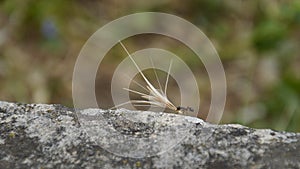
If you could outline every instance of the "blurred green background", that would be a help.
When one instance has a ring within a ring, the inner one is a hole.
[[[34,102],[41,103],[59,103],[68,106],[72,106],[72,72],[77,57],[86,40],[100,27],[113,20],[132,13],[149,11],[156,12],[164,12],[176,15],[185,19],[196,25],[205,33],[215,46],[223,63],[227,79],[228,90],[227,101],[222,123],[238,123],[257,128],[271,128],[276,130],[295,131],[300,132],[300,14],[300,1],[296,0],[287,1],[249,0],[230,0],[226,1],[216,0],[186,1],[172,0],[154,0],[146,2],[129,0],[125,1],[111,0],[103,0],[99,1],[83,0],[66,1],[58,0],[46,1],[24,0],[5,0],[0,2],[0,100],[30,103]],[[109,83],[113,70],[124,54],[118,47],[109,53],[115,56],[115,60],[108,60],[102,67],[104,74],[98,76],[100,80],[97,84],[97,96],[109,98],[105,91],[109,91]],[[210,88],[209,80],[200,80],[201,96],[208,99],[200,104],[209,108]],[[137,37],[127,43],[131,50],[137,50],[149,46],[145,41],[146,37]],[[186,54],[185,50],[170,44],[180,54]],[[186,60],[195,70],[200,65],[193,65],[194,60]],[[103,106],[112,104],[110,99],[102,101]],[[199,75],[206,71],[199,71]],[[152,42],[149,36],[149,45]],[[156,44],[158,48],[162,44]]]

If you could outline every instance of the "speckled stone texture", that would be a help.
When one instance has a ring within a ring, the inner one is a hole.
[[[104,168],[212,168],[216,169],[249,168],[300,168],[300,133],[277,132],[269,129],[257,130],[234,124],[222,125],[215,125],[204,122],[200,119],[184,116],[164,113],[132,111],[123,109],[115,110],[86,109],[76,112],[72,109],[59,105],[33,104],[24,104],[0,102],[0,168]]]

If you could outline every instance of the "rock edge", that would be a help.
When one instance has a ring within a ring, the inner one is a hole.
[[[114,111],[97,109],[87,109],[76,112],[72,109],[60,105],[48,104],[25,104],[0,102],[0,168],[224,168],[300,168],[300,133],[279,132],[268,129],[254,129],[235,124],[221,125],[215,125],[207,123],[199,119],[185,116],[164,113],[131,111],[123,109]]]

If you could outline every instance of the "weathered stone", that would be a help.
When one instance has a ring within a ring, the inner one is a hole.
[[[35,104],[20,104],[0,102],[0,168],[129,168],[229,168],[300,168],[300,134],[284,132],[279,132],[267,129],[261,130],[248,128],[243,126],[234,124],[222,125],[213,125],[196,118],[185,116],[163,113],[131,111],[123,109],[115,110],[86,109],[76,112],[72,109],[57,105]]]

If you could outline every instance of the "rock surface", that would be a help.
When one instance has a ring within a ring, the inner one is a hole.
[[[231,124],[225,125],[215,125],[206,123],[199,119],[185,116],[163,113],[131,111],[123,109],[113,111],[96,109],[88,109],[75,112],[74,110],[58,105],[34,104],[23,104],[0,102],[0,168],[129,168],[221,168],[225,169],[240,168],[300,168],[300,134],[284,132],[278,132],[267,129],[261,130],[248,128],[240,125]]]

